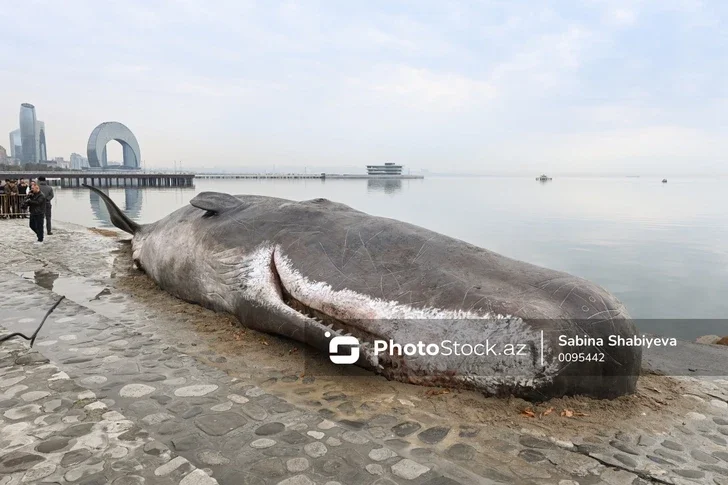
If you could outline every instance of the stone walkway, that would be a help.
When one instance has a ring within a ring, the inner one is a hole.
[[[683,380],[695,403],[695,409],[660,432],[637,428],[615,432],[594,431],[587,436],[552,437],[534,428],[492,430],[487,436],[465,423],[426,423],[416,413],[384,412],[365,420],[346,420],[331,414],[301,409],[284,396],[268,393],[254,377],[237,379],[187,354],[197,343],[181,344],[159,331],[153,315],[132,311],[120,318],[109,319],[84,306],[65,300],[48,320],[35,344],[39,353],[23,351],[25,343],[0,344],[0,352],[14,352],[13,357],[0,357],[0,434],[0,484],[27,483],[26,472],[54,467],[53,478],[39,478],[38,483],[97,483],[109,483],[116,478],[114,466],[122,467],[127,480],[141,463],[144,473],[121,483],[164,483],[168,482],[239,484],[429,484],[489,484],[498,483],[572,485],[669,483],[674,484],[702,483],[728,485],[728,381]],[[30,248],[0,233],[0,248],[8,268],[49,266],[68,277],[87,277],[98,271],[88,261],[107,258],[117,242],[68,230],[60,223],[53,234],[60,236],[43,248]],[[0,324],[12,331],[32,331],[58,296],[10,271],[0,271]],[[41,441],[24,443],[40,432],[39,440],[65,439],[64,429],[83,424],[91,436],[44,455],[35,448]],[[60,373],[70,390],[66,396],[46,379]],[[122,445],[129,453],[110,461],[105,454]],[[72,243],[90,256],[62,256]],[[103,451],[83,444],[97,439],[108,442]],[[80,478],[66,473],[87,467],[96,467]],[[43,358],[48,357],[58,369],[32,363]],[[46,402],[66,402],[66,408],[46,408]],[[153,474],[161,465],[171,472],[164,478]],[[111,421],[130,427],[124,429],[108,428]],[[2,475],[12,467],[20,467],[8,478]],[[40,396],[28,404],[23,400],[25,395]],[[64,455],[84,448],[89,454],[80,451],[63,461]],[[333,392],[327,397],[336,402],[342,394]],[[19,459],[17,453],[39,456]],[[23,382],[12,380],[25,375]]]
[[[11,340],[0,345],[0,457],[0,484],[5,485],[20,483],[68,483],[130,485],[146,483],[194,485],[212,485],[218,483],[204,471],[196,468],[186,459],[170,451],[168,447],[150,437],[122,414],[107,407],[94,392],[78,385],[68,375],[20,340]],[[5,329],[0,328],[0,334],[6,334]]]

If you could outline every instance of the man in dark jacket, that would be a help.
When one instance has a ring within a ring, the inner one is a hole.
[[[21,195],[27,195],[28,193],[29,188],[25,180],[24,179],[20,179],[18,186],[18,193]]]
[[[30,228],[36,233],[38,240],[35,244],[42,244],[44,238],[43,229],[43,225],[45,214],[46,200],[39,185],[35,181],[31,185],[30,193],[23,202],[23,206],[30,206]]]
[[[38,184],[40,187],[40,189],[44,196],[46,201],[45,212],[46,227],[48,235],[52,235],[51,218],[51,201],[54,197],[54,193],[52,188],[46,181],[45,176],[38,176]]]

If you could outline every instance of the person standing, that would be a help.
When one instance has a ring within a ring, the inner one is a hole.
[[[27,195],[29,187],[24,179],[20,179],[18,186],[18,193],[21,195]]]
[[[39,187],[45,198],[45,217],[47,234],[52,236],[51,215],[51,208],[52,210],[51,201],[54,196],[53,188],[46,182],[46,178],[43,176],[38,176],[38,183]]]
[[[42,244],[44,239],[43,226],[45,214],[46,200],[42,192],[40,187],[36,182],[32,182],[30,193],[23,202],[23,206],[30,206],[30,227],[35,233],[38,239],[35,244]]]

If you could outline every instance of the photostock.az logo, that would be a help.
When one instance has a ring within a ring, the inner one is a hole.
[[[330,340],[329,345],[330,360],[336,364],[353,364],[357,362],[359,358],[359,342],[357,338],[353,336],[336,336]],[[339,354],[339,347],[349,347],[351,353],[347,354]],[[331,336],[331,332],[326,332],[325,335],[327,338]]]

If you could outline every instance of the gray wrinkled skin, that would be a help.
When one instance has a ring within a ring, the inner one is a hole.
[[[603,337],[636,335],[636,329],[622,304],[611,294],[589,281],[512,259],[414,225],[370,215],[322,198],[299,202],[270,197],[201,193],[187,206],[152,224],[140,226],[128,220],[105,194],[89,186],[103,198],[116,226],[132,234],[133,261],[165,290],[182,299],[236,315],[245,326],[302,342],[327,353],[332,336],[355,335],[360,341],[359,365],[392,379],[419,384],[474,389],[489,395],[514,395],[537,400],[557,396],[579,394],[608,398],[634,392],[642,355],[640,347],[588,347],[576,352],[605,354],[603,362],[559,362],[558,355],[571,349],[560,349],[557,335]],[[393,356],[373,353],[374,338],[399,343],[439,343],[445,340],[473,345],[487,341],[501,351],[507,343],[520,355]]]

